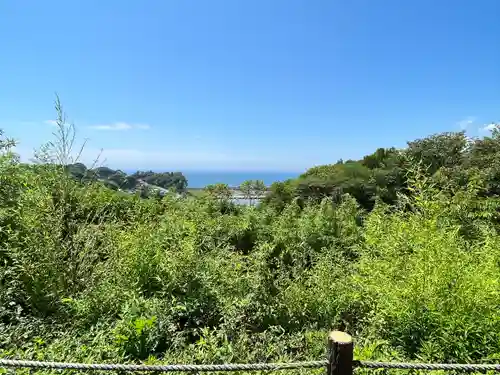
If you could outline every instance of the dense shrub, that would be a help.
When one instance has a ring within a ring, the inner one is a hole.
[[[161,199],[143,199],[110,190],[99,184],[77,182],[55,163],[25,167],[9,149],[11,141],[0,142],[0,356],[14,355],[27,358],[82,361],[86,360],[196,362],[274,361],[321,358],[324,353],[324,337],[330,329],[345,329],[358,337],[357,355],[367,359],[420,359],[428,361],[482,361],[500,354],[500,240],[498,234],[498,200],[493,193],[486,194],[493,173],[467,168],[467,179],[449,164],[460,160],[461,138],[452,138],[453,152],[441,157],[433,156],[440,144],[447,144],[447,135],[412,144],[413,158],[423,154],[439,170],[432,174],[416,165],[406,169],[403,183],[399,152],[382,150],[364,159],[363,164],[351,162],[313,169],[301,179],[334,175],[343,184],[336,194],[315,195],[313,200],[293,195],[294,189],[314,189],[290,181],[274,185],[271,195],[260,207],[240,207],[210,196],[197,198],[168,195]],[[352,186],[371,186],[369,209]],[[395,173],[385,168],[396,165]]]

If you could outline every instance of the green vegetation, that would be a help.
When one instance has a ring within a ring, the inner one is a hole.
[[[100,167],[89,169],[82,163],[67,164],[68,173],[74,178],[79,181],[87,182],[94,181],[101,181],[105,186],[114,190],[119,190],[134,191],[139,188],[142,182],[157,188],[169,189],[178,193],[182,193],[186,192],[187,184],[187,180],[181,172],[172,172],[156,173],[152,171],[145,172],[141,171],[136,172],[132,175],[128,175],[124,172],[120,170],[114,170],[107,167]]]
[[[212,184],[208,185],[203,189],[206,194],[211,197],[214,198],[218,199],[220,201],[225,201],[229,200],[232,196],[232,192],[230,188],[227,184],[221,183],[215,183],[217,184]]]
[[[267,189],[263,181],[261,180],[247,180],[242,183],[239,188],[245,199],[249,200],[250,205],[253,205],[253,201],[255,198],[263,196],[266,193]]]
[[[312,168],[297,179],[274,184],[265,201],[256,207],[227,203],[224,186],[208,188],[206,196],[181,198],[171,194],[151,200],[115,192],[96,182],[77,182],[66,166],[83,171],[63,146],[72,130],[61,122],[57,140],[43,150],[56,153],[58,162],[23,165],[11,150],[12,142],[2,137],[0,145],[0,356],[44,360],[194,363],[208,363],[320,359],[324,354],[326,332],[334,328],[346,330],[357,337],[357,358],[387,360],[418,359],[425,361],[495,361],[500,354],[500,240],[499,231],[500,133],[497,129],[485,139],[467,139],[463,133],[442,134],[411,142],[405,150],[381,149],[363,159]],[[119,172],[99,168],[98,174],[112,180]]]

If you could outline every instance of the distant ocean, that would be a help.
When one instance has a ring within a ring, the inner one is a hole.
[[[262,180],[266,186],[270,186],[273,182],[282,181],[292,178],[296,178],[302,172],[277,172],[261,171],[263,172],[253,171],[249,172],[245,171],[237,172],[239,171],[181,171],[186,177],[188,181],[188,187],[195,188],[202,188],[208,185],[218,183],[224,183],[232,187],[238,186],[243,182],[247,180]],[[131,174],[135,172],[135,170],[124,170],[127,174]],[[162,172],[159,170],[153,170],[156,172]]]

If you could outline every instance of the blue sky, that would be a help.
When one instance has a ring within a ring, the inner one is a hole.
[[[19,151],[26,159],[33,148],[50,139],[55,112],[53,108],[54,92],[59,94],[68,116],[77,126],[79,140],[90,138],[84,158],[89,161],[103,147],[107,165],[115,168],[262,170],[302,170],[310,166],[361,157],[379,147],[404,146],[406,141],[438,132],[459,130],[465,126],[471,135],[481,135],[483,126],[500,119],[500,1],[496,0],[231,0],[45,0],[17,0],[0,2],[0,128],[20,141]]]

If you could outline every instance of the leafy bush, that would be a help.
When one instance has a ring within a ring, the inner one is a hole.
[[[324,353],[324,337],[329,329],[346,329],[358,338],[357,356],[372,359],[419,359],[427,361],[480,361],[499,357],[500,349],[500,247],[495,148],[499,135],[467,145],[462,135],[447,134],[411,143],[408,151],[381,149],[361,160],[314,168],[296,180],[273,184],[271,191],[259,207],[238,206],[228,202],[227,186],[212,187],[204,197],[167,195],[155,200],[120,194],[92,180],[74,179],[76,173],[83,177],[87,170],[72,157],[72,137],[59,104],[58,139],[40,150],[38,165],[23,165],[12,151],[12,141],[0,140],[0,355],[24,358],[84,361],[208,362],[318,360]],[[98,168],[99,173],[114,176],[116,171]],[[180,175],[165,174],[166,181]]]

